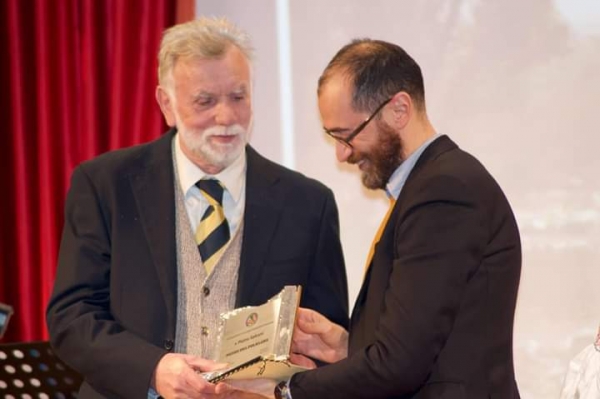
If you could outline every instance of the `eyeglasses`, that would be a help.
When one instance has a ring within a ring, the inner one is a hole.
[[[373,113],[368,117],[349,134],[345,137],[338,136],[337,134],[326,129],[325,128],[325,133],[340,143],[352,150],[353,148],[352,144],[350,143],[368,124],[383,108],[386,105],[391,101],[393,97],[390,97],[377,107]]]

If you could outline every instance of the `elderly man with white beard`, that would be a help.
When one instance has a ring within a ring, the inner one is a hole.
[[[153,142],[104,154],[75,168],[66,203],[66,213],[56,281],[46,314],[52,344],[59,357],[84,376],[80,398],[196,398],[215,397],[215,386],[205,381],[198,372],[222,366],[214,363],[219,314],[234,308],[262,304],[288,284],[303,286],[302,306],[316,310],[342,326],[348,327],[347,283],[339,236],[338,212],[332,192],[322,184],[265,159],[247,144],[252,118],[251,49],[247,36],[225,19],[203,18],[165,30],[159,54],[159,84],[155,96],[171,131]]]

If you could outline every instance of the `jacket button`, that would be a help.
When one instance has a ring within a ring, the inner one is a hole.
[[[202,289],[202,291],[204,295],[204,296],[208,296],[210,293],[210,289],[206,286],[205,285]]]
[[[171,351],[172,350],[174,346],[174,342],[172,340],[168,339],[164,341],[164,348],[169,351]]]

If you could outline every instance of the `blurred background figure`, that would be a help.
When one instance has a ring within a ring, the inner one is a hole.
[[[569,363],[569,367],[566,376],[560,399],[596,399],[600,398],[600,326],[594,342],[587,346]]]

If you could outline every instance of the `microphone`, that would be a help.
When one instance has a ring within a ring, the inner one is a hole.
[[[0,302],[0,338],[2,338],[6,330],[10,317],[11,316],[13,312],[13,308],[10,306],[6,304]]]

